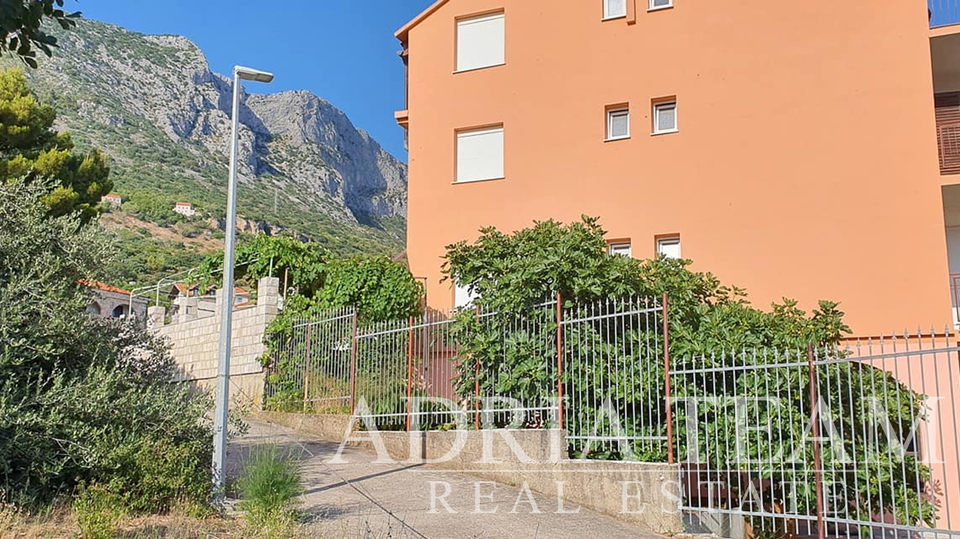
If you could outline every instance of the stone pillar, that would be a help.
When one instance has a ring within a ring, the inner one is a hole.
[[[147,308],[147,327],[152,329],[161,327],[165,325],[165,321],[166,311],[165,307],[159,306],[153,306]]]
[[[180,298],[180,314],[179,321],[183,322],[198,319],[199,304],[199,299],[195,297],[186,297],[184,298]]]
[[[258,291],[257,302],[260,305],[277,305],[279,296],[279,278],[273,277],[263,277],[258,282],[257,293]]]

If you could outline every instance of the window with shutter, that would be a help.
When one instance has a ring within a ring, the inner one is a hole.
[[[504,131],[501,127],[467,131],[457,133],[456,164],[456,182],[468,182],[504,178]]]
[[[457,23],[457,71],[466,71],[505,64],[505,13],[496,14],[460,20]]]

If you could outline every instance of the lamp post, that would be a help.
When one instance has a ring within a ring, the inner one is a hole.
[[[215,496],[222,497],[225,480],[224,467],[226,453],[229,393],[229,369],[234,288],[235,238],[238,142],[241,80],[247,80],[268,83],[274,79],[273,74],[241,66],[234,66],[233,76],[232,131],[227,206],[222,296],[220,315],[220,331],[218,349],[218,364],[216,406],[214,421],[214,447],[212,468]]]

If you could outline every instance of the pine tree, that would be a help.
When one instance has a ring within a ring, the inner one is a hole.
[[[29,90],[24,72],[19,69],[0,71],[0,180],[5,181],[24,178],[29,182],[44,182],[49,188],[43,198],[51,216],[62,216],[75,212],[79,213],[82,222],[86,222],[97,215],[100,198],[112,189],[106,157],[96,149],[86,153],[77,151],[68,133],[59,133],[52,128],[57,115],[52,107],[39,103]]]

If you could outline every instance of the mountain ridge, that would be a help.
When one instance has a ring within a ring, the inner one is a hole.
[[[199,213],[196,221],[223,221],[231,122],[232,80],[212,71],[200,48],[185,36],[142,34],[97,21],[81,20],[75,29],[58,33],[60,48],[37,69],[27,72],[33,92],[58,111],[57,128],[70,131],[79,148],[98,147],[108,155],[116,192],[126,199],[122,211],[133,213],[140,219],[166,226],[185,220],[171,211],[177,201],[191,202]],[[354,126],[345,113],[325,99],[306,90],[289,90],[271,94],[241,92],[239,161],[238,223],[248,230],[286,231],[324,244],[336,253],[394,254],[402,249],[405,229],[407,168],[365,131]]]

